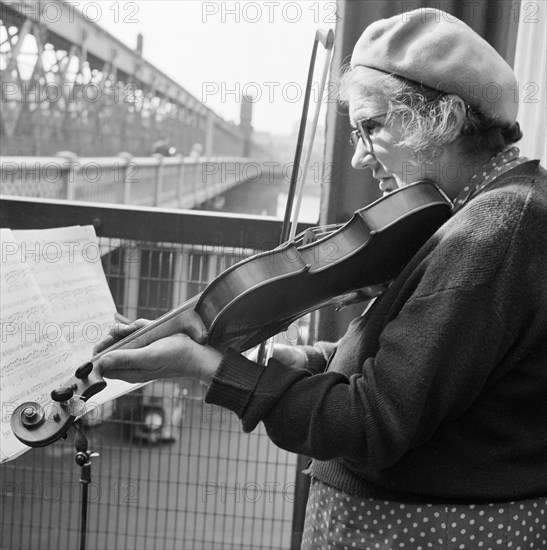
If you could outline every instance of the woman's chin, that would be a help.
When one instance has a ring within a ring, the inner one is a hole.
[[[392,176],[388,178],[383,178],[379,180],[379,188],[383,195],[385,196],[394,191],[399,187],[396,181]]]

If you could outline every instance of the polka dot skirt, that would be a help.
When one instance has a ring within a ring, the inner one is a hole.
[[[314,478],[310,489],[301,550],[350,550],[354,549],[369,550],[457,550],[547,550],[547,498],[514,502],[474,505],[410,504],[353,497],[330,487]]]

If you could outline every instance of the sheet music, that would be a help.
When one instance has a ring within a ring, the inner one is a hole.
[[[91,358],[94,345],[104,337],[114,323],[116,310],[102,267],[99,244],[92,226],[74,226],[43,230],[18,230],[2,229],[2,300],[1,304],[2,352],[0,358],[0,401],[2,409],[2,426],[0,442],[0,462],[14,458],[29,448],[18,441],[11,432],[10,421],[12,411],[24,401],[36,401],[42,404],[50,401],[50,392],[71,377],[78,366]],[[96,414],[98,406],[139,386],[120,381],[108,381],[108,387],[88,401],[87,409]]]
[[[25,259],[38,282],[43,295],[50,305],[55,319],[58,324],[55,329],[64,336],[73,352],[76,367],[89,360],[92,355],[93,346],[105,336],[115,321],[116,309],[102,267],[100,250],[93,226],[74,226],[69,227],[41,230],[21,230],[12,232],[26,255]]]
[[[2,347],[0,358],[0,402],[2,418],[0,433],[0,462],[20,454],[29,448],[16,439],[11,430],[9,421],[13,410],[23,401],[36,401],[43,404],[50,400],[49,391],[70,376],[74,363],[68,344],[65,339],[51,336],[48,330],[57,325],[50,307],[41,292],[30,266],[24,262],[21,256],[21,248],[10,229],[1,229],[0,238],[2,261],[0,292],[1,305],[0,316]]]

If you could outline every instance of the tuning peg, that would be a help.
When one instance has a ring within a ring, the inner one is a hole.
[[[61,387],[51,392],[51,396],[52,400],[58,402],[62,404],[66,402],[73,397],[74,393],[73,389],[70,387]]]
[[[21,410],[20,417],[22,424],[27,428],[31,429],[40,426],[44,421],[44,412],[42,407],[37,403],[28,403],[26,407]]]
[[[78,367],[75,373],[75,377],[81,380],[86,380],[91,372],[93,368],[93,364],[90,362],[88,362]]]

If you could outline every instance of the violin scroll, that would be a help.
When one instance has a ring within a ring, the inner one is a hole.
[[[40,447],[49,445],[65,435],[75,419],[86,412],[85,401],[105,388],[107,384],[100,373],[95,369],[93,363],[87,361],[77,369],[74,377],[68,381],[68,385],[51,391],[51,397],[52,401],[43,406],[35,402],[26,402],[17,407],[11,416],[11,427],[13,432],[20,441],[31,447]]]

